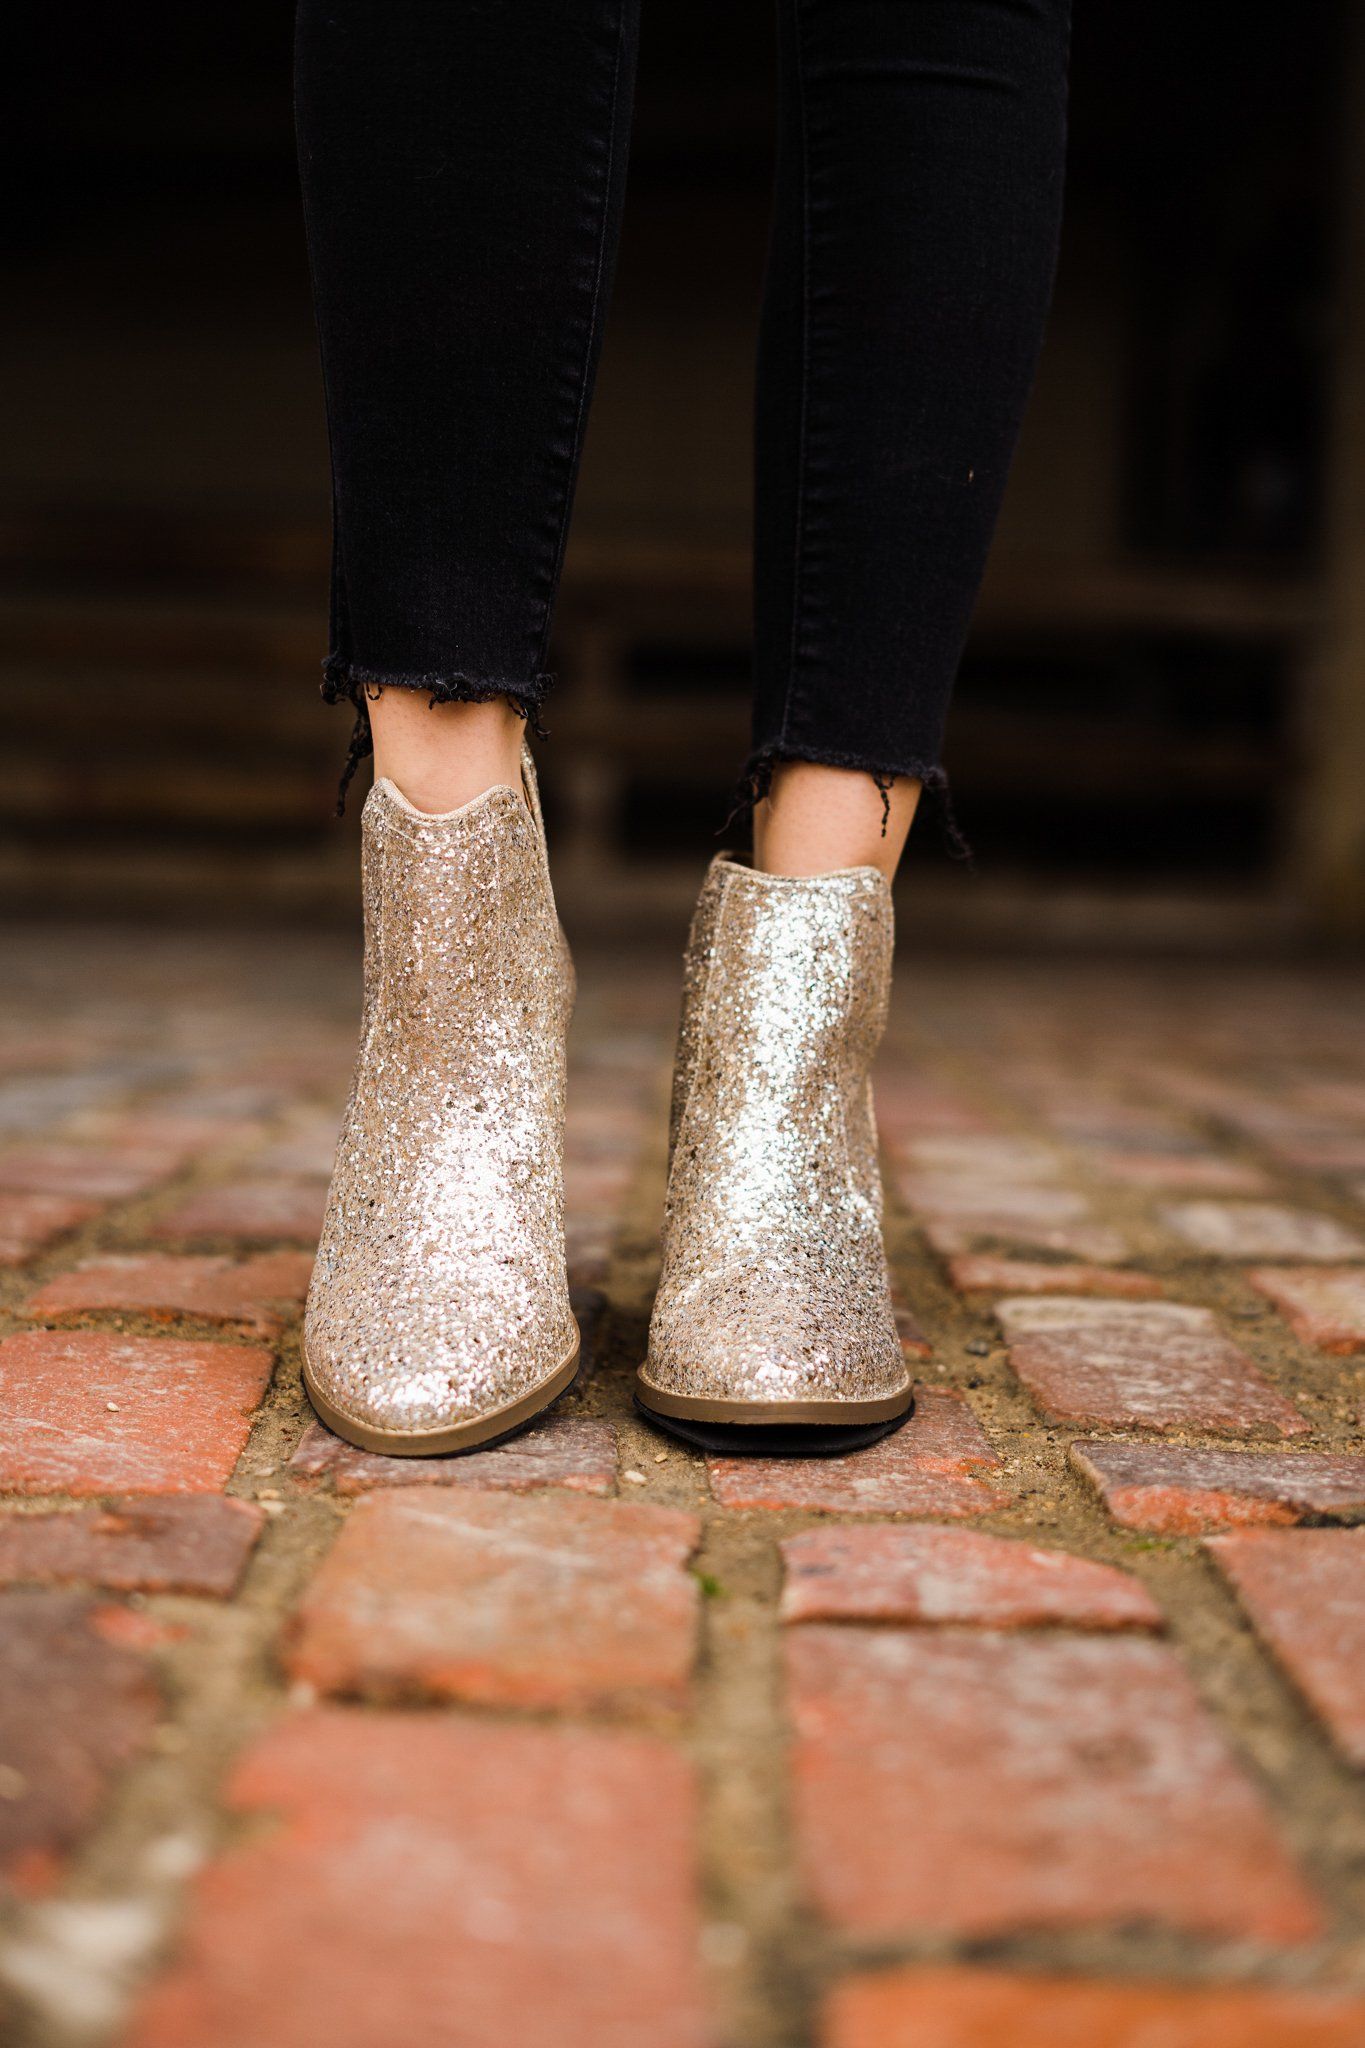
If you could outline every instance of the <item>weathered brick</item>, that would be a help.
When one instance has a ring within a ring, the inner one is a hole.
[[[1348,1268],[1257,1268],[1248,1273],[1250,1284],[1273,1302],[1288,1319],[1296,1335],[1305,1342],[1335,1355],[1348,1355],[1365,1350],[1365,1270]]]
[[[576,1158],[570,1153],[566,1156],[564,1189],[566,1209],[569,1215],[580,1217],[594,1216],[609,1221],[621,1213],[634,1173],[634,1159]]]
[[[306,1294],[312,1263],[310,1253],[277,1251],[237,1261],[228,1256],[102,1255],[53,1278],[23,1305],[21,1313],[45,1321],[115,1310],[167,1321],[184,1315],[205,1321],[242,1324],[263,1335],[277,1334],[291,1318]]]
[[[1207,1547],[1235,1589],[1255,1629],[1326,1726],[1337,1748],[1354,1766],[1365,1767],[1365,1529],[1249,1530],[1207,1539]]]
[[[0,1189],[17,1192],[45,1193],[100,1203],[126,1199],[150,1190],[179,1170],[185,1160],[183,1150],[174,1147],[143,1145],[98,1145],[48,1141],[0,1153]]]
[[[694,1791],[687,1765],[671,1746],[653,1737],[410,1714],[322,1710],[288,1718],[246,1754],[228,1786],[229,1809],[256,1821],[199,1878],[180,1957],[140,2003],[125,2048],[372,2048],[393,2041],[419,2048],[486,2048],[514,2042],[588,2048],[703,2048],[711,2039],[699,1984]]]
[[[695,1516],[647,1504],[592,1500],[570,1495],[519,1498],[426,1487],[362,1498],[306,1592],[291,1633],[287,1664],[294,1676],[333,1694],[391,1701],[421,1695],[524,1706],[678,1706],[686,1699],[694,1650],[698,1586],[684,1564],[700,1538]]]
[[[195,1191],[154,1225],[152,1235],[163,1238],[225,1237],[265,1243],[283,1240],[314,1245],[321,1231],[328,1184],[323,1180],[256,1178],[221,1183]]]
[[[123,1076],[97,1070],[78,1074],[29,1076],[0,1086],[0,1133],[33,1133],[111,1098],[127,1085]]]
[[[614,1429],[608,1421],[550,1413],[508,1441],[488,1449],[444,1457],[404,1458],[366,1452],[346,1443],[316,1422],[309,1425],[290,1462],[290,1471],[302,1479],[330,1478],[338,1494],[351,1495],[382,1487],[440,1484],[483,1491],[528,1492],[557,1487],[603,1496],[615,1491],[617,1461]]]
[[[249,1164],[254,1172],[266,1175],[276,1174],[329,1180],[333,1169],[338,1132],[337,1119],[328,1116],[308,1119],[294,1129],[283,1134],[264,1149],[252,1155]]]
[[[917,1930],[987,1938],[1028,1930],[1145,1925],[1210,1936],[1298,1943],[1320,1932],[1321,1915],[1250,1784],[1230,1756],[1172,1649],[1144,1638],[1004,1634],[951,1628],[901,1631],[814,1625],[788,1631],[786,1644],[796,1734],[794,1780],[802,1866],[815,1902],[840,1929],[869,1939]]]
[[[577,1219],[570,1217],[565,1224],[566,1254],[571,1284],[575,1290],[594,1288],[605,1279],[611,1264],[618,1232],[616,1224],[606,1224],[596,1219]]]
[[[83,1134],[97,1138],[103,1143],[131,1151],[169,1152],[182,1167],[202,1155],[227,1147],[242,1147],[259,1133],[260,1126],[255,1120],[179,1110],[153,1103],[127,1112],[100,1111],[83,1122]]]
[[[0,1266],[21,1264],[54,1241],[80,1227],[100,1212],[98,1203],[56,1195],[0,1192]]]
[[[932,1356],[932,1346],[921,1325],[911,1309],[902,1302],[895,1300],[893,1295],[893,1312],[896,1329],[904,1356],[910,1360],[922,1361]]]
[[[43,1891],[57,1878],[63,1858],[93,1823],[111,1780],[148,1742],[160,1710],[160,1693],[143,1657],[109,1640],[96,1625],[99,1609],[85,1595],[26,1590],[0,1596],[0,1758],[5,1768],[4,1796],[0,1798],[0,1874],[17,1892]]]
[[[236,1591],[265,1518],[262,1507],[235,1498],[132,1497],[110,1506],[46,1513],[0,1514],[0,1585],[83,1583],[120,1591],[169,1592],[229,1597]]]
[[[1290,1525],[1310,1516],[1352,1516],[1365,1512],[1365,1457],[1309,1453],[1279,1454],[1232,1449],[1216,1450],[1091,1441],[1072,1445],[1071,1464],[1096,1487],[1113,1519],[1126,1527],[1177,1536],[1245,1524]]]
[[[1243,1352],[1219,1328],[1210,1310],[1171,1303],[1082,1300],[1058,1296],[1002,1300],[995,1309],[1009,1341],[1012,1367],[1051,1416],[1067,1421],[1144,1425],[1163,1430],[1198,1428],[1231,1434],[1288,1436],[1307,1432],[1309,1425],[1296,1408],[1267,1382]]]
[[[0,1342],[0,1392],[6,1423],[0,1435],[0,1486],[24,1493],[65,1491],[76,1495],[218,1491],[226,1484],[249,1433],[251,1413],[268,1386],[272,1361],[266,1349],[223,1343],[136,1339],[100,1332],[24,1332]]]
[[[1038,1140],[991,1133],[915,1136],[898,1149],[911,1169],[937,1186],[939,1179],[951,1180],[959,1177],[976,1189],[994,1182],[1035,1183],[1056,1181],[1061,1175],[1061,1161],[1055,1148]]]
[[[965,1400],[944,1390],[917,1390],[915,1415],[902,1428],[872,1446],[835,1458],[767,1458],[710,1456],[708,1460],[712,1493],[721,1506],[738,1509],[791,1508],[832,1512],[956,1516],[986,1513],[1008,1503],[1009,1495],[976,1475],[980,1469],[998,1468],[1001,1463]]]
[[[983,1212],[969,1219],[932,1216],[922,1222],[924,1234],[931,1247],[944,1258],[971,1251],[978,1243],[999,1240],[1019,1250],[1049,1254],[1068,1259],[1102,1263],[1125,1259],[1130,1248],[1123,1234],[1107,1225],[1086,1222],[1029,1225],[1016,1210],[1009,1212]]]
[[[998,1294],[1063,1294],[1138,1299],[1160,1298],[1165,1290],[1159,1279],[1145,1273],[1115,1267],[1023,1261],[990,1254],[977,1254],[954,1257],[948,1265],[952,1284],[961,1292],[983,1291]]]
[[[1348,1994],[1290,1989],[1127,1982],[944,1967],[902,1969],[855,1977],[838,1986],[827,2002],[820,2048],[1358,2048],[1365,2039],[1365,2000]]]
[[[985,1173],[979,1175],[902,1172],[896,1176],[898,1192],[912,1210],[938,1220],[954,1222],[1002,1236],[1016,1224],[1027,1230],[1082,1221],[1090,1215],[1090,1205],[1080,1192],[1042,1182],[1013,1182]]]
[[[1264,1134],[1261,1141],[1276,1160],[1299,1171],[1322,1173],[1354,1172],[1365,1165],[1365,1132],[1346,1132],[1334,1124],[1322,1125],[1306,1120],[1299,1128],[1289,1127],[1277,1132]]]
[[[1232,1259],[1295,1259],[1327,1261],[1365,1257],[1365,1238],[1329,1217],[1302,1209],[1271,1203],[1201,1201],[1170,1205],[1160,1210],[1161,1219],[1176,1236],[1206,1255]]]
[[[1092,1169],[1108,1182],[1140,1190],[1183,1191],[1216,1195],[1260,1195],[1267,1191],[1269,1184],[1265,1173],[1251,1165],[1213,1153],[1115,1150],[1096,1153],[1091,1160]]]
[[[889,1150],[902,1150],[909,1143],[930,1133],[992,1133],[993,1126],[978,1105],[953,1087],[914,1075],[886,1054],[874,1074],[874,1098],[879,1129]]]
[[[297,1098],[288,1082],[272,1082],[259,1073],[262,1063],[259,1057],[249,1062],[254,1070],[247,1078],[210,1081],[175,1094],[168,1094],[129,1115],[134,1122],[142,1116],[163,1116],[188,1122],[250,1126],[260,1119],[277,1116],[289,1108]],[[307,1081],[315,1085],[319,1069],[320,1055],[308,1063]]]
[[[1071,1143],[1090,1151],[1131,1151],[1175,1153],[1202,1150],[1201,1143],[1188,1128],[1162,1111],[1103,1098],[1072,1097],[1038,1107],[1049,1128]]]
[[[789,1622],[853,1620],[1023,1628],[1055,1624],[1098,1630],[1161,1628],[1161,1611],[1141,1583],[1123,1571],[1063,1552],[969,1530],[901,1525],[888,1527],[825,1528],[806,1532],[781,1544],[786,1571],[780,1614]]]

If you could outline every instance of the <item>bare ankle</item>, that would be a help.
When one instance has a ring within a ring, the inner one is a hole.
[[[398,688],[383,691],[369,703],[377,778],[388,778],[415,808],[435,815],[456,809],[493,787],[505,784],[519,790],[523,719],[507,700],[432,703],[422,692]]]
[[[923,786],[912,778],[898,777],[887,784],[865,771],[836,768],[805,761],[786,761],[777,763],[768,795],[756,806],[754,821],[754,864],[760,870],[776,874],[808,876],[856,866],[876,866],[890,881],[894,876]]]

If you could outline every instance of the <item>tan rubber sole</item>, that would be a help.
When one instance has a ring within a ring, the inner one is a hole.
[[[514,1403],[474,1419],[439,1430],[416,1432],[391,1432],[360,1424],[335,1407],[314,1385],[305,1356],[302,1371],[303,1385],[317,1414],[332,1432],[358,1448],[391,1456],[432,1456],[473,1449],[519,1426],[550,1405],[571,1384],[579,1363],[580,1341],[576,1340],[570,1354],[551,1376]]]
[[[641,1405],[657,1414],[691,1421],[747,1425],[864,1425],[893,1419],[911,1409],[914,1397],[913,1383],[908,1383],[903,1392],[874,1399],[759,1403],[705,1398],[673,1394],[657,1388],[647,1379],[644,1365],[636,1371],[636,1394]]]

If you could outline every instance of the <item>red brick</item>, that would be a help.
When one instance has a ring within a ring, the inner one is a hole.
[[[522,1493],[557,1487],[603,1496],[615,1491],[617,1459],[613,1425],[603,1420],[548,1414],[504,1444],[449,1457],[402,1458],[369,1453],[343,1442],[319,1423],[310,1424],[290,1462],[290,1471],[302,1479],[330,1478],[338,1494],[351,1495],[382,1487],[442,1484],[455,1487]]]
[[[835,1989],[827,2004],[820,2048],[1360,2048],[1365,2041],[1365,1999],[1328,1992],[1081,1979],[947,1967],[901,1969],[852,1978]]]
[[[182,1168],[184,1154],[177,1148],[146,1145],[96,1145],[47,1141],[0,1154],[0,1190],[58,1194],[99,1203],[130,1198],[150,1190]]]
[[[109,1603],[98,1608],[91,1617],[91,1626],[103,1640],[123,1647],[141,1650],[154,1650],[185,1640],[190,1632],[187,1624],[168,1622],[142,1609]]]
[[[1289,1436],[1306,1432],[1310,1424],[1262,1376],[1243,1352],[1220,1330],[1210,1310],[1165,1302],[1145,1303],[1038,1297],[1000,1301],[996,1311],[1010,1344],[1011,1365],[1050,1416],[1069,1421],[1146,1425],[1160,1430],[1195,1428],[1234,1434]]]
[[[1061,1160],[1053,1147],[1037,1140],[991,1133],[916,1136],[899,1148],[899,1154],[916,1173],[929,1177],[960,1177],[977,1188],[984,1182],[1034,1183],[1056,1181],[1061,1175]]]
[[[1365,1270],[1346,1268],[1258,1268],[1247,1274],[1251,1285],[1273,1302],[1288,1319],[1295,1335],[1305,1342],[1334,1355],[1349,1355],[1365,1350]]]
[[[182,1315],[205,1321],[243,1324],[263,1335],[274,1335],[285,1326],[306,1294],[312,1263],[311,1254],[279,1251],[236,1261],[226,1255],[192,1257],[163,1254],[100,1257],[84,1262],[71,1271],[54,1277],[22,1306],[22,1314],[48,1320],[116,1310],[168,1321]]]
[[[1234,1259],[1280,1258],[1329,1261],[1365,1257],[1365,1239],[1329,1217],[1299,1208],[1269,1203],[1203,1201],[1172,1205],[1161,1209],[1161,1220],[1175,1235],[1206,1255]]]
[[[56,1195],[0,1192],[0,1265],[19,1265],[52,1242],[80,1227],[99,1213],[100,1204]]]
[[[641,1736],[397,1713],[361,1715],[325,1709],[292,1717],[265,1736],[238,1766],[227,1792],[231,1811],[255,1821],[199,1878],[180,1958],[142,2000],[124,2048],[362,2048],[495,2048],[516,2043],[576,2048],[703,2048],[711,2040],[699,1984],[694,1790],[686,1764],[666,1742]]]
[[[1049,1128],[1072,1143],[1091,1151],[1116,1151],[1122,1149],[1152,1153],[1159,1151],[1172,1153],[1199,1149],[1197,1142],[1186,1127],[1162,1112],[1106,1099],[1091,1101],[1073,1098],[1054,1104],[1039,1104],[1040,1112]]]
[[[1358,1080],[1326,1079],[1313,1077],[1295,1084],[1294,1100],[1302,1109],[1320,1113],[1365,1127],[1365,1083]]]
[[[968,1252],[981,1241],[1000,1240],[1016,1248],[1076,1260],[1100,1263],[1124,1259],[1130,1250],[1124,1235],[1109,1226],[1084,1222],[1049,1225],[1028,1225],[1016,1210],[1012,1212],[984,1212],[970,1219],[932,1217],[923,1222],[924,1235],[933,1249],[945,1258]]]
[[[621,1213],[635,1170],[634,1159],[581,1159],[570,1154],[566,1156],[564,1188],[566,1208],[569,1214],[580,1218],[592,1215],[612,1220]]]
[[[108,1508],[94,1507],[51,1513],[10,1513],[0,1517],[0,1584],[82,1582],[119,1591],[170,1592],[230,1597],[236,1590],[265,1519],[262,1507],[238,1499],[173,1497],[125,1499]]]
[[[1247,1524],[1291,1525],[1308,1516],[1352,1516],[1365,1512],[1365,1457],[1309,1453],[1277,1454],[1234,1449],[1216,1450],[1093,1441],[1073,1444],[1070,1454],[1072,1466],[1095,1486],[1113,1519],[1126,1527],[1173,1535],[1197,1534],[1205,1530]]]
[[[1269,1185],[1265,1173],[1247,1163],[1210,1153],[1115,1150],[1092,1155],[1092,1169],[1106,1180],[1126,1187],[1219,1195],[1258,1195],[1267,1191]]]
[[[19,1892],[43,1891],[57,1878],[63,1859],[91,1826],[114,1774],[144,1748],[159,1715],[160,1695],[143,1657],[106,1639],[94,1624],[99,1610],[85,1596],[60,1592],[12,1592],[0,1597],[0,1757],[7,1771],[5,1795],[0,1801],[0,1875]]]
[[[1039,1182],[1012,1182],[987,1173],[979,1175],[903,1172],[897,1175],[898,1192],[912,1210],[938,1220],[958,1222],[973,1229],[1003,1236],[1015,1223],[1027,1230],[1084,1221],[1091,1210],[1084,1196],[1073,1190]]]
[[[870,1939],[918,1930],[985,1939],[1025,1931],[1147,1925],[1207,1936],[1297,1943],[1320,1931],[1320,1911],[1274,1832],[1256,1793],[1230,1757],[1172,1649],[1142,1638],[1002,1634],[956,1629],[893,1631],[814,1625],[787,1632],[795,1731],[794,1780],[801,1855],[807,1883],[822,1912],[842,1930]]]
[[[292,1630],[287,1662],[293,1675],[328,1693],[389,1701],[424,1696],[534,1707],[680,1705],[686,1700],[694,1651],[698,1586],[684,1564],[701,1536],[695,1516],[651,1505],[560,1496],[519,1498],[427,1488],[368,1495],[359,1502],[308,1589]]]
[[[570,1217],[566,1223],[566,1254],[571,1284],[574,1290],[595,1288],[606,1277],[612,1261],[618,1231],[615,1223],[608,1225],[594,1219],[577,1219]]]
[[[293,1130],[284,1134],[263,1150],[252,1155],[249,1163],[253,1172],[329,1180],[333,1169],[338,1132],[337,1118],[328,1116],[308,1120]]]
[[[954,1257],[948,1266],[952,1284],[961,1292],[983,1291],[998,1294],[1065,1294],[1137,1299],[1160,1298],[1165,1291],[1161,1282],[1149,1274],[1112,1267],[1021,1261],[988,1253]]]
[[[86,1130],[102,1142],[131,1151],[164,1152],[173,1156],[179,1169],[205,1153],[248,1143],[261,1129],[256,1119],[169,1109],[152,1104],[134,1111],[100,1112],[86,1121]]]
[[[0,1392],[6,1424],[0,1439],[0,1486],[23,1493],[65,1492],[81,1494],[218,1491],[225,1485],[248,1437],[251,1414],[270,1382],[271,1356],[265,1349],[224,1343],[137,1339],[98,1332],[42,1332],[25,1332],[0,1342]]]
[[[1336,1746],[1351,1764],[1365,1768],[1365,1528],[1282,1531],[1250,1530],[1208,1539],[1207,1547],[1235,1589],[1255,1629],[1326,1726]]]
[[[315,1245],[321,1230],[327,1195],[327,1181],[274,1178],[259,1178],[225,1182],[197,1190],[156,1223],[152,1235],[164,1238],[231,1237],[246,1241],[269,1242],[284,1240]]]
[[[932,1347],[930,1342],[913,1312],[903,1303],[893,1302],[894,1321],[904,1356],[909,1360],[922,1361],[932,1356]]]
[[[1267,1134],[1261,1139],[1266,1148],[1277,1161],[1300,1171],[1323,1173],[1352,1172],[1365,1165],[1365,1132],[1344,1132],[1335,1126],[1322,1126],[1307,1122],[1299,1129],[1289,1128],[1278,1134]]]
[[[887,1527],[823,1528],[792,1537],[780,1545],[787,1570],[780,1614],[789,1622],[833,1620],[975,1625],[991,1628],[1029,1628],[1053,1623],[1098,1630],[1161,1628],[1162,1613],[1143,1586],[1126,1572],[1060,1551],[968,1530],[904,1525]]]
[[[985,1513],[1008,1503],[1009,1495],[974,1475],[978,1468],[996,1468],[1001,1464],[967,1404],[957,1395],[940,1390],[917,1390],[915,1413],[905,1426],[875,1445],[835,1458],[708,1457],[712,1494],[723,1507],[821,1510],[830,1512],[956,1516]]]
[[[878,1126],[890,1150],[903,1150],[906,1144],[929,1133],[990,1133],[992,1126],[979,1107],[956,1089],[909,1073],[893,1064],[894,1055],[880,1066],[874,1078],[874,1094]]]

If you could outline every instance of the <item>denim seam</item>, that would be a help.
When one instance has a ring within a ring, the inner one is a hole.
[[[611,208],[612,179],[616,158],[620,76],[625,30],[623,7],[617,6],[616,40],[609,100],[607,157],[601,180],[601,200],[596,259],[570,456],[564,486],[562,514],[550,569],[550,579],[534,667],[543,668],[552,625],[554,591],[565,548],[572,505],[577,455],[581,448],[587,405],[593,348],[598,328]]]

